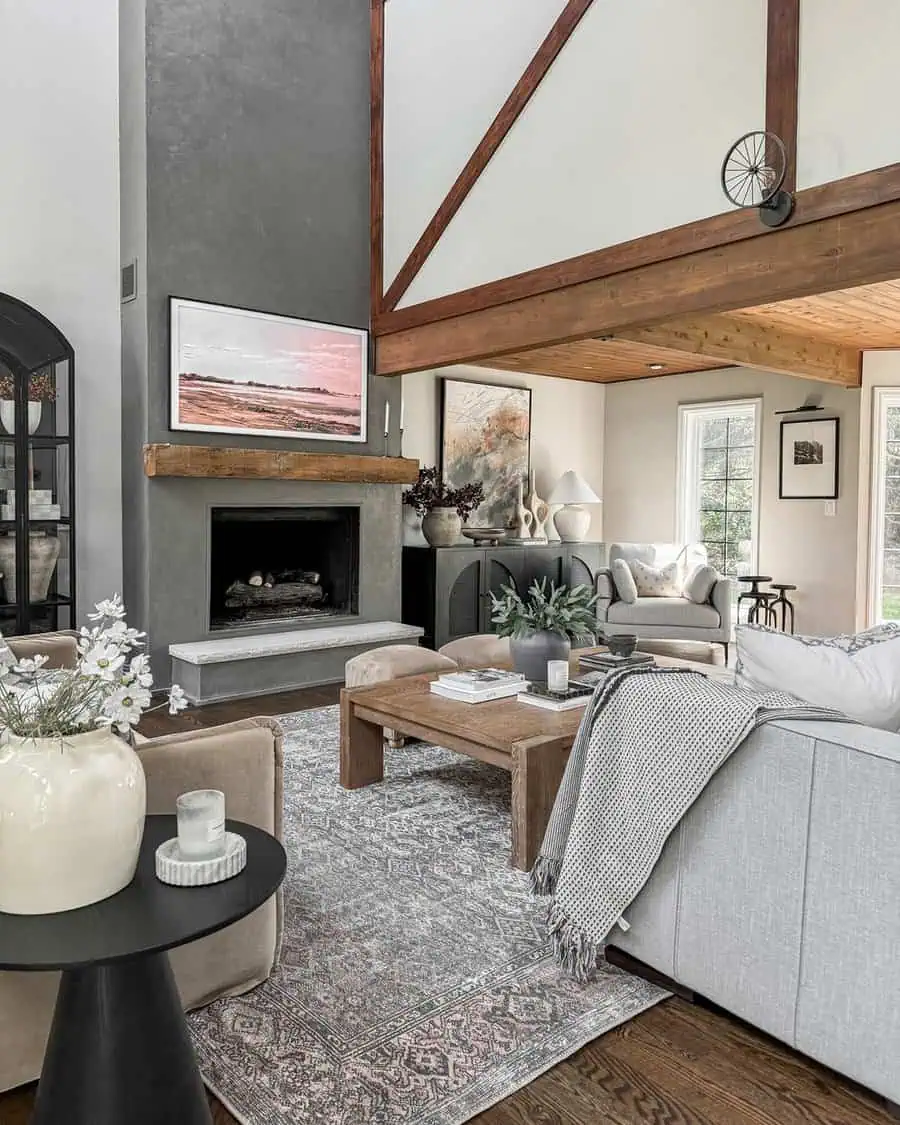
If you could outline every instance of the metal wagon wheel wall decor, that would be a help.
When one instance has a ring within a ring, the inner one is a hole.
[[[782,189],[787,170],[787,153],[783,141],[775,133],[756,131],[743,135],[732,145],[723,162],[721,173],[722,188],[729,201],[737,207],[757,208],[762,222],[771,227],[779,227],[792,215],[794,204],[793,194]]]

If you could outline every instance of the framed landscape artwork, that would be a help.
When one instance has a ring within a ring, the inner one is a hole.
[[[188,431],[363,443],[366,439],[368,335],[365,331],[172,297],[170,303],[170,429]]]
[[[804,421],[782,421],[779,474],[779,499],[837,499],[839,488],[839,418]]]
[[[486,499],[469,521],[471,526],[507,527],[515,516],[517,485],[526,480],[529,470],[530,444],[531,392],[525,388],[469,382],[447,378],[441,381],[441,468],[444,481],[453,488],[480,481],[484,487]]]

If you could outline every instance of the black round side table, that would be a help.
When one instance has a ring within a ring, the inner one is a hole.
[[[167,951],[220,930],[253,912],[276,892],[286,873],[286,856],[281,844],[266,832],[241,822],[228,821],[228,830],[241,834],[247,841],[247,864],[241,875],[209,887],[171,887],[156,879],[154,854],[158,845],[177,833],[175,816],[148,816],[135,879],[121,893],[94,905],[59,914],[23,916],[0,913],[0,970],[24,971],[63,970],[31,1125],[211,1125],[211,1117]]]
[[[738,581],[742,583],[750,583],[750,589],[739,593],[737,603],[737,615],[739,621],[741,605],[745,600],[749,602],[747,621],[751,623],[759,623],[759,617],[761,606],[764,623],[768,623],[768,608],[767,603],[770,595],[759,589],[760,583],[771,582],[771,576],[760,575],[739,576]]]

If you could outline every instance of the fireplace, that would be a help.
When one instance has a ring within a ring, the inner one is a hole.
[[[211,514],[209,581],[211,631],[263,624],[269,622],[314,620],[358,614],[359,591],[359,546],[360,508],[347,506],[303,507],[213,507]]]

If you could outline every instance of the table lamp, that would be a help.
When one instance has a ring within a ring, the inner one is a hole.
[[[563,505],[553,518],[556,529],[562,542],[582,542],[589,532],[591,521],[591,514],[580,505],[588,503],[600,503],[601,499],[584,479],[575,470],[569,470],[563,474],[553,489],[547,501],[552,505]]]

